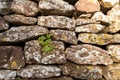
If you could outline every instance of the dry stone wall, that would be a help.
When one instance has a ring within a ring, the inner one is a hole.
[[[120,4],[119,0],[0,0],[0,80],[120,80]],[[43,40],[46,39],[45,34],[48,39],[46,43],[39,42],[41,35]],[[48,52],[43,50],[50,49],[50,46],[53,46],[52,50]]]

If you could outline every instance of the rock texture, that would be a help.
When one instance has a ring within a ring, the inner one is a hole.
[[[9,24],[1,17],[0,18],[0,31],[7,30],[9,28]]]

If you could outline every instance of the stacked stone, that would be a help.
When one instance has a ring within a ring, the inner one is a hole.
[[[120,29],[119,25],[120,25],[119,17],[120,9],[119,0],[61,0],[0,0],[0,53],[1,51],[0,58],[0,80],[58,80],[120,80],[120,35],[119,33]],[[42,50],[42,46],[37,39],[42,35],[46,34],[50,34],[52,36],[52,40],[51,44],[55,47],[51,52],[45,52]]]

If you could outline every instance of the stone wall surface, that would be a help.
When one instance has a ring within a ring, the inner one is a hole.
[[[0,0],[0,80],[120,80],[120,4],[119,0]]]

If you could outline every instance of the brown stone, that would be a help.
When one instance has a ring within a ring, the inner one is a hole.
[[[36,23],[37,22],[37,18],[29,17],[25,17],[24,15],[12,14],[13,15],[8,15],[4,16],[4,18],[7,22],[18,25],[18,24],[21,25],[31,25]]]
[[[104,76],[106,80],[120,80],[120,64],[119,63],[115,64],[116,63],[113,64],[108,66],[104,66],[103,69],[103,76]]]
[[[8,70],[0,70],[0,80],[15,80],[16,74],[17,76],[16,71]]]
[[[28,16],[35,16],[39,11],[39,10],[36,3],[32,1],[26,0],[14,0],[11,4],[11,8],[12,12],[25,15]]]
[[[102,78],[102,68],[98,67],[100,66],[96,66],[82,65],[78,65],[74,63],[68,63],[64,65],[60,65],[60,67],[62,71],[63,74],[65,75],[69,75],[75,78],[80,79],[90,79],[88,80],[93,79],[97,80],[101,78]]]
[[[43,26],[50,28],[56,28],[65,29],[74,30],[75,28],[75,21],[74,20],[67,17],[61,16],[39,16],[38,19],[38,25]]]
[[[46,65],[48,66],[42,65],[29,65],[27,66],[22,69],[17,71],[18,76],[25,78],[47,78],[51,77],[60,76],[61,74],[61,69],[55,66]]]
[[[40,26],[21,26],[17,27],[13,27],[6,31],[2,33],[0,33],[0,42],[18,42],[28,40],[32,38],[34,38],[41,35],[45,34],[49,32],[48,29],[45,28]]]
[[[61,40],[65,42],[73,44],[77,44],[77,41],[79,40],[77,40],[75,32],[71,31],[63,30],[58,29],[54,30],[51,30],[50,33],[52,35],[53,39],[57,40]]]
[[[57,1],[59,0],[42,0],[40,1],[39,2],[39,7],[41,11],[42,14],[45,15],[59,15],[66,16],[70,16],[74,13],[75,9],[74,7],[67,2],[66,2],[62,0]]]
[[[25,53],[26,63],[31,64],[36,63],[36,64],[40,63],[45,64],[62,64],[66,63],[66,59],[64,51],[65,47],[64,48],[64,43],[59,41],[52,41],[53,47],[54,45],[54,50],[49,52],[44,52],[42,51],[42,47],[38,41],[36,40],[31,40],[33,41],[26,42],[24,50]]]
[[[100,11],[100,5],[98,1],[99,0],[77,0],[79,1],[75,4],[75,8],[78,9],[76,10],[81,12],[92,13],[98,11]]]
[[[0,18],[0,31],[3,30],[7,30],[9,27],[8,23],[1,17]]]
[[[109,52],[109,53],[111,56],[114,62],[120,62],[120,45],[109,45],[108,44],[107,49]]]
[[[0,46],[0,53],[1,51],[0,60],[0,68],[11,69],[21,69],[19,68],[24,67],[25,63],[23,52],[21,47],[13,46]]]
[[[112,59],[110,58],[112,57],[110,57],[108,52],[98,47],[87,44],[82,44],[80,45],[72,46],[66,49],[66,51],[65,51],[67,59],[71,60],[71,61],[76,63],[79,64],[90,64],[95,65],[99,64],[108,65],[113,63]]]

